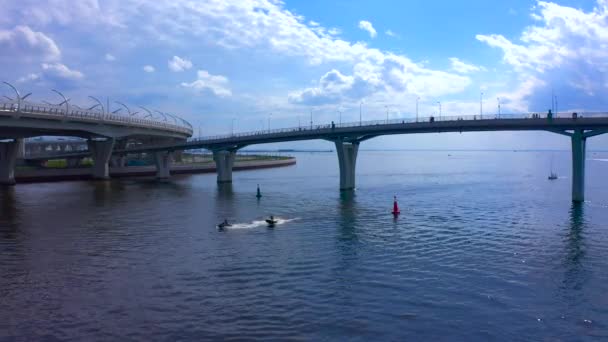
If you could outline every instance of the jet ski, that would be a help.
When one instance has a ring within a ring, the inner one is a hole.
[[[217,225],[218,229],[222,230],[222,229],[233,226],[226,221],[228,220],[225,220],[225,221]]]
[[[275,217],[271,216],[270,217],[270,218],[265,220],[265,221],[268,225],[270,227],[274,227],[274,226],[278,221],[273,218]]]

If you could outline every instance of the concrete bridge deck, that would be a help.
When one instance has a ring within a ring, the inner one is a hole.
[[[585,139],[608,132],[608,113],[566,113],[550,114],[523,114],[489,115],[481,117],[476,115],[460,116],[432,117],[417,120],[412,118],[335,124],[315,125],[214,136],[178,142],[166,142],[133,146],[128,148],[116,148],[112,153],[120,155],[147,152],[154,153],[157,159],[157,173],[159,177],[169,177],[171,152],[192,149],[207,149],[213,152],[218,174],[218,182],[232,182],[232,168],[236,151],[250,145],[283,142],[321,139],[335,143],[340,171],[340,190],[355,189],[355,168],[358,149],[361,142],[384,135],[453,132],[509,131],[546,131],[567,136],[571,139],[573,172],[572,199],[576,201],[584,201],[584,177],[586,145]],[[66,153],[65,157],[74,158],[95,154],[94,149],[87,152]]]

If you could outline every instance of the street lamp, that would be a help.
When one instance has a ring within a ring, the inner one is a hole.
[[[129,115],[129,116],[133,116],[133,115],[128,106],[127,107],[124,103],[117,101],[114,102],[124,107],[127,111]]]
[[[20,95],[19,91],[11,84],[7,82],[2,82],[7,85],[15,92],[17,100],[17,111],[19,111],[21,106],[21,102],[33,93],[29,93],[22,97]],[[7,98],[10,100],[13,100],[9,98],[5,96]]]
[[[272,115],[272,113],[270,113],[268,119],[268,131],[270,131],[270,122]]]
[[[60,92],[54,89],[51,90],[56,93],[62,97],[64,101],[66,108],[65,116],[66,114],[66,117],[69,113],[69,100]]]
[[[439,107],[439,118],[441,121],[442,115],[442,109],[441,102],[439,101],[437,101],[437,103]]]
[[[499,118],[501,114],[501,106],[500,99],[501,98],[497,97],[498,112]]]
[[[310,112],[310,128],[312,131],[313,125],[313,110],[311,107]]]
[[[360,104],[360,127],[362,124],[362,107],[363,101],[361,101]]]
[[[234,135],[234,128],[235,120],[237,119],[233,118],[232,117],[231,124],[231,135]]]
[[[340,108],[338,109],[339,117],[339,123],[341,126],[341,117],[342,113]]]
[[[101,107],[102,115],[105,114],[106,110],[105,112],[105,108],[104,106],[100,100],[92,96],[87,96],[97,102],[97,104]],[[92,109],[96,107],[91,107],[91,109]]]
[[[485,93],[481,92],[480,93],[480,119],[484,118],[483,117],[483,94]]]
[[[148,117],[154,118],[153,117],[153,115],[151,111],[146,108],[142,106],[138,106],[142,109],[148,113],[148,115],[146,115],[143,117],[144,119]]]
[[[416,98],[416,122],[418,122],[419,112],[419,102],[420,98],[418,95]]]
[[[389,118],[389,106],[387,105],[385,105],[386,111],[386,124],[388,124]]]

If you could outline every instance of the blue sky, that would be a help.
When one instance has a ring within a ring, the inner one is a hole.
[[[233,121],[237,132],[267,128],[269,120],[272,128],[297,126],[308,121],[312,109],[314,123],[337,122],[341,111],[343,121],[357,121],[361,101],[365,120],[384,119],[387,107],[391,118],[414,116],[416,97],[420,97],[420,115],[436,115],[441,101],[443,115],[478,114],[480,91],[484,91],[484,113],[496,113],[499,97],[503,114],[546,110],[551,107],[551,91],[557,95],[560,111],[594,111],[607,109],[608,65],[608,1],[424,1],[321,1],[217,0],[195,1],[92,0],[6,1],[1,2],[5,13],[0,20],[0,78],[15,84],[24,92],[34,91],[33,99],[58,100],[50,89],[61,89],[75,103],[90,104],[89,95],[155,108],[183,116],[206,135],[230,133]],[[568,148],[568,140],[546,133],[472,133],[373,138],[365,145],[375,148]],[[594,138],[591,145],[608,149],[608,138]],[[322,141],[305,147],[325,146]],[[11,96],[7,87],[2,94]]]

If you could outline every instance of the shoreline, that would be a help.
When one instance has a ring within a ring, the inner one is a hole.
[[[61,169],[15,170],[15,179],[17,183],[32,183],[83,180],[92,180],[91,168],[73,168]],[[238,161],[234,161],[233,171],[241,171],[290,166],[296,164],[296,157],[290,157],[286,159],[272,160],[260,160]],[[156,166],[152,165],[144,166],[110,167],[109,173],[111,178],[146,177],[152,177],[156,176]],[[174,165],[171,166],[171,175],[209,173],[216,173],[216,167],[214,162],[207,165],[188,164]]]

